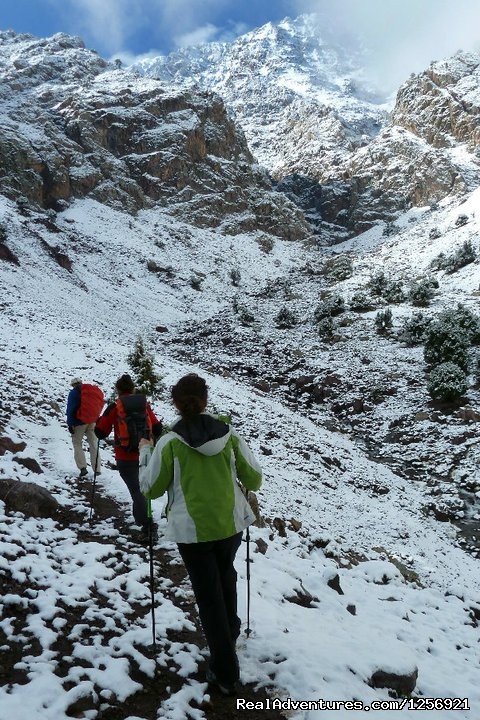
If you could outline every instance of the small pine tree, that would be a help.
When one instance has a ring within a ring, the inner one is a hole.
[[[283,306],[278,313],[275,319],[275,324],[278,328],[285,329],[294,327],[297,323],[297,318],[294,312],[290,310],[287,306]]]
[[[451,274],[471,263],[475,262],[478,257],[478,253],[473,245],[471,240],[467,239],[459,248],[449,255],[445,255],[445,253],[440,253],[437,257],[433,259],[430,265],[433,270],[445,270],[446,274]]]
[[[471,263],[475,262],[477,258],[477,252],[474,247],[471,240],[467,239],[454,253],[450,260],[449,267],[445,269],[447,273],[451,274]]]
[[[163,388],[161,378],[154,370],[154,362],[153,355],[146,350],[143,339],[140,335],[136,340],[134,348],[127,358],[127,361],[133,373],[137,389],[141,392],[153,398],[158,397]]]
[[[329,341],[333,339],[334,331],[334,323],[332,317],[328,316],[320,320],[317,325],[317,330],[321,338],[326,341]]]
[[[382,297],[386,287],[388,281],[384,272],[382,271],[378,271],[371,277],[367,284],[367,286],[370,290],[373,295],[378,297]]]
[[[446,402],[454,402],[461,398],[468,389],[468,384],[466,376],[462,369],[454,363],[448,362],[440,364],[434,368],[430,374],[427,384],[427,390],[433,399]]]
[[[329,259],[325,263],[325,272],[330,280],[335,281],[340,281],[348,279],[353,276],[353,261],[349,256],[342,254]]]
[[[203,278],[193,275],[189,278],[189,283],[192,288],[198,291],[202,291],[202,286]]]
[[[245,326],[249,326],[253,324],[255,320],[255,318],[251,310],[244,305],[237,304],[236,310],[235,310],[238,314],[239,320],[241,325]]]
[[[465,225],[467,224],[469,219],[468,215],[464,214],[460,214],[456,219],[455,224],[456,227],[460,227]]]
[[[458,303],[456,307],[442,312],[438,317],[439,321],[452,327],[462,330],[469,344],[476,345],[480,345],[480,316],[475,313],[463,304]]]
[[[386,310],[378,312],[375,318],[375,322],[376,332],[379,334],[385,335],[391,330],[393,322],[393,316],[392,311],[389,307]]]
[[[240,283],[241,278],[241,274],[239,270],[236,268],[232,268],[230,271],[230,278],[233,286],[238,287]]]
[[[403,289],[401,280],[387,278],[384,271],[379,271],[370,278],[367,284],[367,288],[369,288],[373,296],[381,297],[390,303],[401,303],[405,299],[405,295]]]

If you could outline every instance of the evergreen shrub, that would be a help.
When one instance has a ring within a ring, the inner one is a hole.
[[[366,312],[375,309],[375,304],[371,297],[365,292],[360,290],[354,293],[351,298],[349,305],[351,310],[355,312]]]
[[[427,382],[427,390],[432,398],[439,401],[450,402],[456,401],[464,395],[468,388],[468,384],[466,376],[461,367],[454,363],[450,362],[445,362],[436,366],[431,372]]]
[[[376,332],[383,335],[387,334],[391,330],[393,322],[393,317],[392,310],[389,308],[385,309],[387,310],[379,311],[375,318],[375,324]]]
[[[345,311],[345,302],[343,297],[338,294],[334,294],[321,301],[317,306],[314,312],[314,322],[319,323],[322,319],[339,315]]]
[[[399,332],[398,339],[410,347],[420,345],[425,341],[426,333],[432,321],[431,318],[427,317],[421,312],[416,312],[404,320]]]
[[[440,253],[431,263],[431,268],[435,270],[443,270],[448,274],[452,274],[471,263],[476,261],[478,257],[478,253],[470,239],[467,239],[459,248],[449,255],[445,255],[445,253]]]
[[[436,287],[438,289],[438,281],[434,278],[427,276],[414,281],[412,283],[409,290],[408,297],[409,301],[415,306],[422,307],[427,307],[434,296]]]

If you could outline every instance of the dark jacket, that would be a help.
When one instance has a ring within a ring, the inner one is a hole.
[[[129,452],[118,444],[118,431],[117,406],[115,402],[108,405],[102,416],[98,420],[95,427],[95,435],[100,439],[105,439],[114,429],[115,447],[115,456],[116,460],[136,461],[138,462],[139,454],[138,450],[134,452]],[[162,431],[163,426],[161,421],[155,415],[148,402],[146,408],[152,427],[152,432],[154,437],[159,437]],[[121,393],[120,397],[130,395],[127,393]]]

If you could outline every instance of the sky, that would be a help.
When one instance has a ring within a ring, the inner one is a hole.
[[[87,47],[96,49],[105,58],[121,58],[127,65],[139,58],[162,55],[182,47],[215,40],[228,41],[269,21],[277,22],[287,16],[294,17],[305,12],[319,12],[322,21],[338,27],[344,38],[360,32],[364,42],[371,50],[370,68],[372,75],[392,86],[429,65],[430,61],[451,55],[458,50],[480,50],[480,0],[0,0],[0,28],[30,33],[44,37],[61,31],[82,37]]]

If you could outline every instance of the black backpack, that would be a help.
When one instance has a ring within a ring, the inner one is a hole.
[[[147,400],[145,395],[139,394],[123,395],[116,401],[117,417],[117,422],[116,445],[121,447],[128,452],[138,452],[139,441],[143,438],[150,439],[152,435],[152,426],[150,418],[147,411]]]

